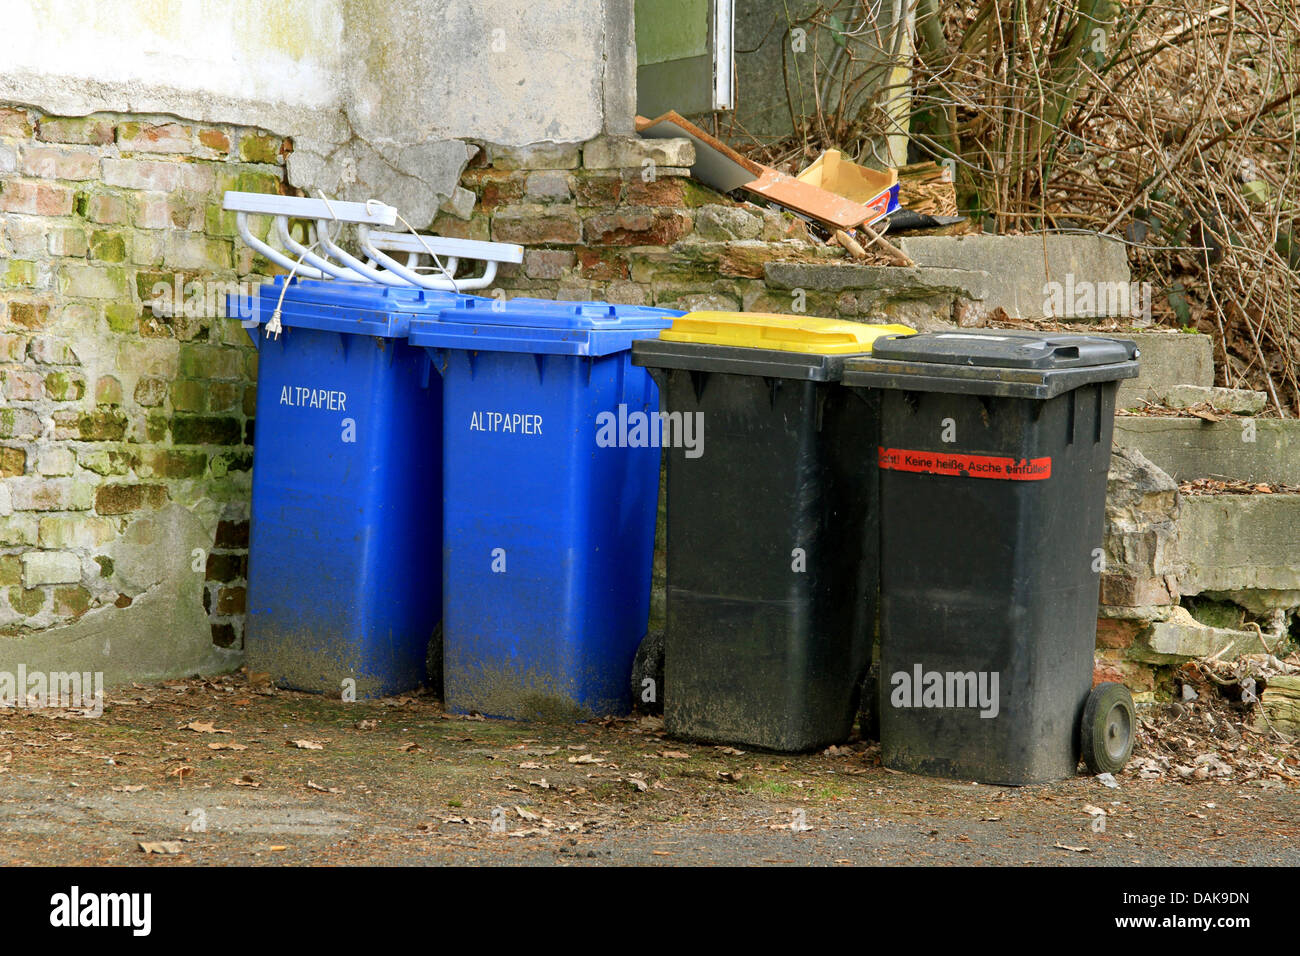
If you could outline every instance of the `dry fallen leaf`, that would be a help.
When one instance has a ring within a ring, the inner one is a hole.
[[[735,771],[718,771],[717,775],[720,780],[727,782],[740,782],[744,777],[744,773]]]
[[[220,742],[216,743],[210,743],[207,745],[209,749],[219,751],[227,750],[236,751],[242,751],[248,749],[246,745],[232,742],[229,743]]]
[[[416,742],[408,742],[403,744],[399,748],[400,751],[410,753],[422,751],[423,748]]]
[[[1091,848],[1084,846],[1074,846],[1058,843],[1053,845],[1056,848],[1066,850],[1073,852],[1082,853],[1091,852]]]
[[[630,777],[625,780],[640,792],[646,792],[648,788],[647,782],[645,780],[638,777]]]
[[[354,726],[358,729],[365,730],[372,730],[378,728],[379,721],[375,719],[363,719],[356,722]]]
[[[245,775],[240,778],[230,781],[234,786],[245,787],[257,788],[261,786],[261,784],[248,775]]]
[[[329,788],[319,785],[309,779],[306,785],[308,789],[334,794],[342,793],[344,791],[340,788]]]
[[[514,808],[520,817],[525,820],[532,821],[540,820],[542,818],[540,814],[526,809],[526,808],[516,805]]]
[[[596,764],[604,762],[604,758],[595,756],[589,753],[585,753],[578,756],[572,756],[568,758],[568,763],[581,764]]]
[[[690,754],[684,752],[671,750],[660,751],[659,756],[670,759],[689,759]]]
[[[122,786],[115,786],[110,789],[116,792],[132,793],[141,791],[145,789],[145,785],[124,785]]]
[[[193,767],[186,765],[180,765],[168,773],[168,776],[174,776],[178,778],[178,781],[182,781],[187,776],[193,773]]]
[[[304,739],[298,740],[290,740],[286,742],[288,746],[299,749],[316,750],[324,750],[323,744],[312,740]]]
[[[206,722],[194,721],[185,726],[185,729],[200,733],[230,734],[233,731],[226,729],[217,729],[211,721]]]
[[[159,842],[139,842],[139,848],[147,855],[151,854],[170,855],[180,854],[183,850],[183,844],[178,841],[163,841]]]

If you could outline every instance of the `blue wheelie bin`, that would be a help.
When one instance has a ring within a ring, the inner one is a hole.
[[[358,698],[412,690],[424,681],[427,648],[440,620],[442,389],[426,353],[405,341],[411,318],[465,301],[466,295],[356,283],[292,280],[286,290],[280,278],[243,304],[260,323],[251,333],[259,349],[245,647],[249,669],[268,673],[281,686],[336,695],[353,690]],[[267,335],[262,327],[282,299],[279,336]]]
[[[619,427],[658,414],[658,391],[648,372],[630,363],[632,339],[653,337],[680,313],[651,308],[519,298],[510,301],[472,300],[411,323],[409,343],[426,348],[443,383],[443,600],[444,696],[448,709],[500,717],[563,720],[629,712],[631,663],[647,627],[659,472],[659,448]]]

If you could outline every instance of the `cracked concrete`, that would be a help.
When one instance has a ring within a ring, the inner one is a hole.
[[[395,207],[416,228],[425,228],[436,215],[441,203],[455,194],[465,165],[477,152],[477,148],[457,140],[429,142],[409,145],[377,144],[355,137],[325,155],[301,144],[288,158],[288,181],[314,194],[319,188],[328,196],[353,201],[375,198]]]
[[[93,610],[72,624],[8,638],[0,643],[0,672],[16,673],[22,664],[28,673],[43,672],[90,671],[103,673],[107,688],[140,679],[175,677],[232,670],[242,661],[242,652],[214,646],[202,596],[204,574],[193,569],[195,548],[205,552],[213,546],[213,534],[196,515],[176,503],[155,512],[140,515],[108,551],[114,563],[111,581],[131,603],[121,607],[111,605]]]
[[[223,16],[181,0],[134,0],[108,7],[90,0],[73,0],[60,6],[20,5],[6,25],[26,41],[0,50],[0,100],[38,108],[53,115],[81,116],[97,112],[131,113],[257,127],[295,141],[287,168],[293,186],[352,201],[375,198],[398,207],[415,228],[427,228],[440,206],[457,196],[458,177],[476,150],[466,140],[505,146],[582,142],[606,132],[631,132],[636,64],[629,61],[632,18],[628,0],[542,0],[522,7],[508,0],[485,0],[468,6],[449,0],[264,0],[229,6]]]

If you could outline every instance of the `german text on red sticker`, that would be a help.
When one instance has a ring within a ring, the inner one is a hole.
[[[1051,458],[1017,459],[1009,457],[972,455],[932,451],[881,448],[879,450],[879,467],[883,469],[916,473],[952,476],[1026,481],[1045,480],[1051,477]]]

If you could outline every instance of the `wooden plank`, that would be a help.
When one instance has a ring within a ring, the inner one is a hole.
[[[828,225],[842,229],[850,229],[879,216],[871,208],[771,169],[766,169],[758,179],[743,186],[748,191]]]

